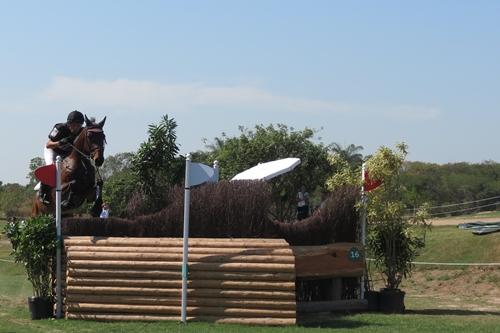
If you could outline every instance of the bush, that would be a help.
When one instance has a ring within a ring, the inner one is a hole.
[[[51,281],[50,277],[51,271],[51,261],[55,255],[56,245],[56,235],[55,220],[50,216],[46,215],[42,215],[21,221],[12,221],[6,224],[5,233],[12,245],[12,254],[16,262],[24,265],[29,281],[32,283],[34,296],[47,297],[51,295]]]
[[[413,268],[412,262],[425,246],[425,233],[429,226],[426,222],[428,215],[426,205],[422,206],[413,216],[407,216],[404,204],[402,199],[405,189],[402,185],[401,178],[402,169],[407,152],[407,146],[403,144],[398,144],[396,152],[386,147],[380,147],[374,155],[367,161],[367,168],[372,178],[382,180],[382,185],[367,194],[369,199],[367,208],[368,220],[368,236],[367,241],[368,247],[375,260],[375,265],[381,272],[387,289],[397,289],[404,278],[410,275]]]

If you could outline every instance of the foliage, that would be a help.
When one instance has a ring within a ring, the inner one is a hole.
[[[138,182],[136,177],[130,169],[123,169],[115,172],[108,178],[103,187],[103,201],[109,204],[110,210],[110,214],[116,216],[122,216],[124,213],[128,203],[133,195],[136,191]]]
[[[328,155],[328,161],[331,166],[331,175],[326,181],[326,186],[329,191],[333,191],[336,189],[344,186],[353,185],[361,188],[362,183],[361,176],[361,166],[349,163],[343,155],[336,153]]]
[[[353,144],[350,144],[344,147],[338,143],[332,143],[329,148],[334,155],[339,155],[340,158],[345,161],[354,168],[357,167],[361,167],[363,160],[363,156],[360,152],[363,148],[363,146],[357,146]]]
[[[165,205],[165,194],[166,190],[173,185],[181,182],[183,174],[184,159],[176,157],[179,151],[176,141],[176,130],[177,124],[175,120],[168,118],[168,115],[164,115],[158,125],[150,124],[148,132],[149,136],[147,141],[142,143],[131,162],[133,172],[140,185],[140,189],[146,196],[148,200],[147,204],[151,207],[151,210],[157,210]]]
[[[403,188],[400,175],[407,152],[407,146],[403,143],[398,144],[395,151],[383,146],[367,161],[366,166],[371,178],[382,180],[382,185],[368,194],[368,203],[367,214],[369,223],[368,228],[369,232],[367,240],[368,248],[375,260],[375,265],[383,274],[386,287],[390,289],[397,289],[403,278],[409,275],[413,267],[411,263],[425,245],[425,232],[428,226],[426,223],[427,209],[424,205],[411,217],[407,217],[405,213],[405,206],[402,200]]]
[[[51,281],[50,277],[51,269],[50,263],[55,254],[56,246],[56,237],[55,222],[51,216],[43,215],[30,218],[24,221],[12,221],[6,224],[5,233],[10,240],[12,247],[12,254],[16,262],[24,265],[29,280],[33,287],[34,296],[38,296],[47,297],[51,295]]]
[[[5,218],[10,218],[16,216],[29,216],[31,209],[31,204],[34,193],[31,187],[19,185],[20,184],[5,184],[0,187],[0,211],[4,213]]]
[[[31,187],[35,186],[38,182],[34,174],[35,170],[40,167],[45,165],[45,161],[40,157],[35,157],[30,160],[29,166],[29,170],[30,170],[27,176],[25,177],[29,180],[28,186]]]
[[[321,189],[324,185],[329,168],[327,157],[327,148],[321,144],[317,144],[312,141],[315,131],[311,129],[295,130],[282,124],[266,126],[258,125],[252,130],[240,127],[240,136],[229,137],[224,134],[220,137],[216,138],[209,154],[199,154],[200,157],[206,157],[205,163],[211,164],[214,160],[218,160],[221,169],[220,178],[228,180],[237,174],[256,165],[261,162],[266,162],[283,158],[296,157],[301,159],[301,163],[294,171],[270,181],[273,204],[272,214],[278,219],[283,220],[294,219],[296,211],[296,193],[303,186],[310,193]]]
[[[101,176],[103,180],[107,180],[115,174],[130,169],[132,164],[132,160],[134,157],[134,153],[130,152],[123,152],[125,153],[120,153],[113,155],[107,156],[103,164],[99,170]]]
[[[500,195],[500,164],[492,161],[487,161],[478,164],[460,163],[452,163],[441,165],[431,163],[415,162],[406,162],[401,177],[406,190],[403,200],[408,207],[418,207],[424,202],[428,202],[433,206],[440,206],[482,200],[481,202],[432,209],[431,214],[440,216],[453,215],[497,209]],[[487,198],[493,198],[490,200],[483,200]]]

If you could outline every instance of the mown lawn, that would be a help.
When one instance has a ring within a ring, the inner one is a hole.
[[[130,322],[106,323],[86,321],[66,320],[52,320],[30,321],[25,298],[31,294],[31,288],[25,277],[24,272],[21,266],[9,261],[10,245],[3,235],[0,238],[0,332],[139,332],[143,333],[156,332],[267,332],[346,332],[354,333],[361,332],[387,333],[392,332],[500,332],[500,311],[482,311],[472,310],[465,307],[444,309],[436,307],[434,303],[427,298],[422,299],[416,295],[410,295],[407,299],[407,312],[403,315],[388,315],[372,313],[345,315],[322,314],[321,316],[302,318],[300,325],[288,327],[268,327],[212,324],[206,323],[190,323],[183,325],[176,322],[158,322],[152,323]],[[426,251],[431,255],[434,251],[429,247],[440,245],[438,239],[442,237],[451,241],[454,231],[447,227],[435,228],[429,239],[429,246]],[[475,247],[467,241],[460,244],[466,247]],[[478,245],[489,244],[484,238]],[[459,235],[474,243],[468,236]],[[478,251],[477,253],[489,253],[489,251]],[[3,230],[3,224],[0,220],[0,229]],[[438,258],[445,259],[444,255]]]
[[[500,263],[500,232],[487,235],[474,235],[471,231],[458,229],[456,226],[441,226],[437,227],[432,227],[426,236],[426,246],[421,254],[416,261],[436,262],[473,263],[489,263],[493,262]]]

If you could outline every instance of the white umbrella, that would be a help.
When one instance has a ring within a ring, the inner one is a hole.
[[[259,164],[249,169],[234,176],[231,180],[269,180],[275,177],[288,172],[294,169],[301,162],[299,158],[287,158]]]

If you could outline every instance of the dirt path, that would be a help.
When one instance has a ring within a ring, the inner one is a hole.
[[[475,222],[500,222],[500,218],[486,218],[476,217],[472,217],[470,218],[447,218],[431,219],[430,222],[431,220],[433,226],[455,225],[457,225],[462,223]]]

